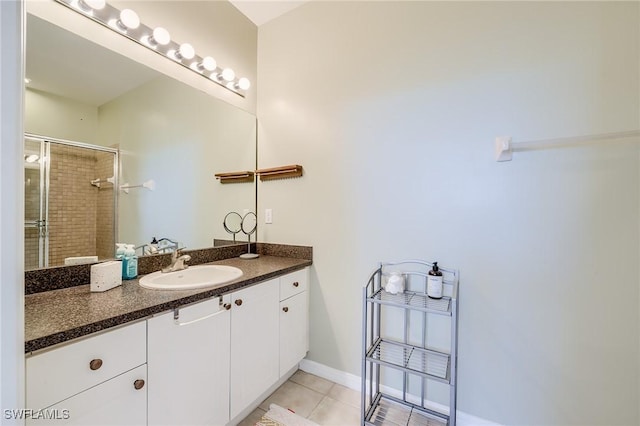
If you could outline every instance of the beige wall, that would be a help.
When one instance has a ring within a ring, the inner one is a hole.
[[[272,242],[308,244],[315,248],[311,298],[311,360],[360,375],[361,286],[378,261],[418,257],[460,269],[459,410],[503,424],[638,424],[639,378],[639,146],[637,141],[515,153],[512,163],[494,162],[493,138],[508,134],[521,141],[635,130],[639,128],[638,3],[514,2],[311,2],[259,28],[258,70],[259,167],[299,163],[306,169],[304,178],[259,184],[260,239]],[[273,225],[263,225],[264,208],[273,208]]]

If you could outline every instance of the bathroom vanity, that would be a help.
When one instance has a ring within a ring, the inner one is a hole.
[[[228,259],[214,263],[239,267],[244,272],[242,277],[228,284],[212,289],[185,291],[162,291],[143,289],[135,279],[105,293],[90,293],[87,285],[26,295],[27,407],[41,418],[30,419],[27,424],[79,425],[84,424],[136,425],[178,424],[205,425],[235,424],[247,415],[271,392],[291,375],[308,350],[308,273],[311,260],[296,258],[263,256],[253,260]]]

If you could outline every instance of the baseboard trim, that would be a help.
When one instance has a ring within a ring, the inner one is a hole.
[[[299,367],[302,370],[306,372],[326,379],[359,392],[361,391],[361,381],[360,377],[340,370],[338,370],[305,358],[300,362]]]
[[[299,368],[304,371],[357,391],[361,392],[361,380],[360,376],[345,372],[308,359],[304,359],[299,363]],[[501,426],[500,424],[457,410],[457,420],[456,424],[459,426]],[[438,403],[430,402],[431,406],[442,411],[448,411],[446,407]],[[384,391],[394,393],[394,390],[385,387]]]

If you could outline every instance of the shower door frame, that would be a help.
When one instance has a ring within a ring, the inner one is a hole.
[[[62,139],[25,132],[23,140],[23,151],[26,139],[39,141],[41,145],[40,188],[40,217],[38,227],[41,227],[39,234],[39,268],[43,268],[50,267],[49,262],[49,202],[50,166],[51,158],[50,149],[51,143],[110,153],[114,154],[113,176],[114,219],[113,227],[114,241],[117,239],[118,227],[118,214],[119,172],[120,166],[119,149],[81,142]]]

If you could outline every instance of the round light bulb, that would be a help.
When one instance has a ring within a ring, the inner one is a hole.
[[[156,27],[153,31],[152,37],[155,42],[156,43],[160,45],[167,45],[170,41],[171,40],[169,32],[165,29],[161,27]]]
[[[227,81],[231,81],[234,80],[235,76],[235,72],[231,69],[229,68],[225,68],[222,72],[222,78]]]
[[[140,24],[140,20],[136,12],[130,9],[124,9],[120,12],[120,16],[119,23],[124,26],[124,30],[129,29],[134,29],[138,28]]]
[[[96,10],[100,10],[104,8],[106,4],[106,0],[80,0],[87,4],[90,8]]]
[[[84,12],[90,14],[94,10],[99,10],[104,8],[106,4],[105,0],[78,0],[77,3],[78,8]]]
[[[30,154],[25,157],[25,161],[29,163],[33,163],[39,160],[39,156],[35,154]]]
[[[217,64],[214,58],[210,56],[206,56],[208,57],[204,57],[199,67],[205,70],[209,71],[213,71],[217,68]]]
[[[185,44],[181,44],[178,50],[178,55],[177,55],[179,59],[188,59],[186,60],[192,59],[195,55],[195,51],[193,47],[193,46],[188,43],[183,43]]]
[[[250,83],[249,79],[242,77],[244,78],[240,78],[238,82],[238,88],[240,88],[242,90],[248,90],[250,87]]]

